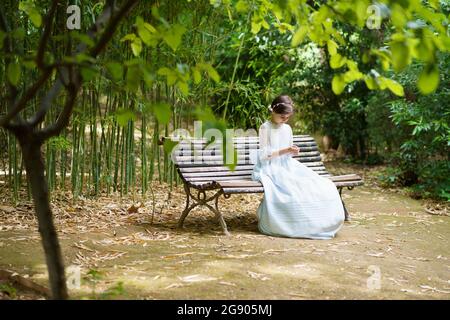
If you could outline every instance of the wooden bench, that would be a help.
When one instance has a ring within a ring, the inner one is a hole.
[[[250,160],[251,155],[258,146],[258,137],[235,137],[233,140],[238,156],[237,164],[233,171],[223,164],[221,147],[214,150],[206,145],[206,139],[183,139],[171,137],[164,137],[159,140],[162,145],[166,138],[180,143],[174,149],[171,156],[178,173],[182,179],[187,198],[185,208],[178,222],[178,227],[182,228],[185,219],[192,209],[201,205],[205,206],[213,212],[221,225],[225,234],[229,235],[226,223],[218,207],[218,200],[221,195],[228,199],[232,194],[247,193],[264,193],[264,187],[259,181],[253,181],[251,177],[254,164]],[[334,182],[341,196],[343,188],[352,189],[356,186],[362,185],[363,181],[360,176],[353,174],[334,176],[328,173],[322,161],[317,144],[310,135],[295,135],[293,138],[294,142],[300,149],[299,155],[293,157],[322,176],[326,177]],[[343,201],[345,213],[345,220],[349,219],[348,212]],[[211,191],[213,195],[208,195],[206,191]]]

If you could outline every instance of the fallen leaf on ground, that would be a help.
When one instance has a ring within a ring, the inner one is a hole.
[[[236,284],[229,282],[224,281],[220,281],[219,284],[231,286],[236,286]]]
[[[419,287],[425,290],[421,290],[423,291],[429,291],[429,290],[440,293],[450,294],[450,291],[443,290],[437,289],[437,288],[426,285],[420,285]]]
[[[164,288],[164,289],[168,289],[181,287],[185,286],[181,283],[174,283],[170,285]]]
[[[383,258],[385,257],[383,255],[385,254],[382,252],[378,252],[380,253],[367,253],[368,256]]]
[[[264,274],[262,274],[250,271],[247,271],[248,275],[252,278],[257,279],[263,281],[269,280],[271,279]]]
[[[15,209],[13,207],[7,206],[0,206],[0,211],[3,211],[7,213],[11,213],[14,212]]]
[[[212,281],[217,280],[217,278],[205,275],[197,274],[193,274],[195,275],[191,275],[182,277],[178,277],[181,281],[186,282],[197,282],[208,281]]]

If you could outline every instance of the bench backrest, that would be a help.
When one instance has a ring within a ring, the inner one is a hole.
[[[212,145],[206,146],[206,139],[195,139],[183,140],[176,146],[172,152],[172,160],[177,167],[180,174],[185,181],[194,182],[224,181],[233,180],[251,180],[251,176],[254,165],[249,157],[258,149],[258,137],[235,137],[233,140],[234,146],[237,151],[238,162],[233,172],[228,167],[224,165],[221,144]],[[323,164],[318,147],[314,139],[308,135],[295,135],[293,138],[294,142],[300,149],[299,155],[293,157],[321,175],[326,176],[330,176]],[[175,137],[170,139],[176,141]]]

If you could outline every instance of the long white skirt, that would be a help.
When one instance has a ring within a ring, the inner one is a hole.
[[[253,180],[261,181],[264,187],[264,196],[257,210],[258,220],[258,227],[261,232],[268,235],[297,238],[326,239],[333,238],[343,224],[345,216],[344,209],[337,189],[332,181],[319,175],[309,168],[289,156],[284,155],[271,160],[257,163],[254,168],[252,176]]]

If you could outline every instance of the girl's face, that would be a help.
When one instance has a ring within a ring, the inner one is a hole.
[[[274,123],[279,124],[286,123],[289,119],[292,114],[293,113],[285,114],[280,114],[273,112],[272,113],[272,120]]]

